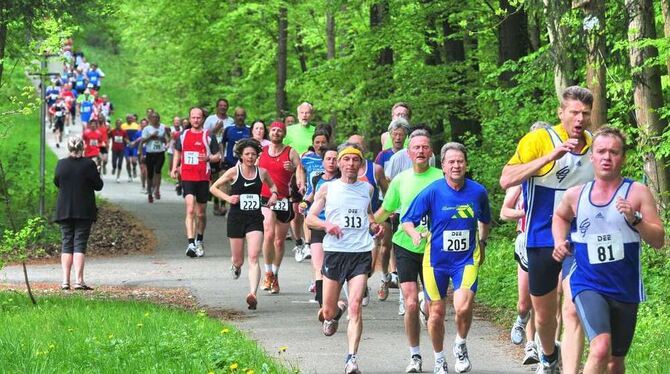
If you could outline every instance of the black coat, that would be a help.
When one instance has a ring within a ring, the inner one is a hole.
[[[67,157],[58,161],[55,172],[54,183],[59,189],[54,221],[58,222],[69,219],[87,219],[95,221],[97,217],[97,210],[94,191],[100,191],[103,187],[103,182],[93,160],[84,157],[80,158]]]

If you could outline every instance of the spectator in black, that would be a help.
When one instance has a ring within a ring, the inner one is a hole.
[[[97,219],[97,210],[94,191],[100,191],[104,186],[94,161],[89,158],[83,157],[84,149],[84,142],[81,137],[75,136],[68,140],[69,157],[59,160],[55,170],[54,183],[59,189],[54,221],[60,223],[62,236],[62,249],[61,262],[63,273],[63,281],[60,289],[66,290],[70,289],[70,274],[73,263],[75,272],[75,282],[72,287],[76,290],[93,290],[84,283],[84,257],[92,224]]]

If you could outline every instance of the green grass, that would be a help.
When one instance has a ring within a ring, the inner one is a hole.
[[[660,373],[667,372],[670,365],[670,284],[670,258],[667,251],[657,252],[645,246],[642,257],[644,280],[648,296],[646,302],[640,304],[636,333],[626,361],[627,369],[632,373]],[[488,243],[485,265],[480,269],[479,286],[476,300],[492,310],[490,314],[499,325],[506,329],[510,327],[516,315],[517,289],[516,276],[516,263],[513,257],[514,240],[503,237],[495,237]],[[497,230],[513,230],[512,226],[506,225]]]
[[[0,292],[0,348],[0,373],[56,373],[75,372],[98,373],[222,373],[288,373],[292,372],[266,356],[258,346],[233,327],[208,317],[204,312],[193,313],[143,302],[131,302],[85,299],[78,296],[51,296],[39,297],[39,306],[33,307],[24,295],[14,292]]]

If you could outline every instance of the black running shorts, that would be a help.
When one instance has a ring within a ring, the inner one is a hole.
[[[341,285],[345,282],[359,275],[363,274],[367,275],[371,272],[372,257],[371,252],[339,252],[325,251],[323,265],[321,271],[324,277],[336,281]]]
[[[396,260],[396,265],[398,276],[398,283],[411,282],[416,282],[420,278],[423,284],[422,264],[423,262],[423,254],[412,252],[394,243],[393,244],[394,252]]]
[[[204,204],[208,202],[209,198],[209,181],[182,181],[183,197],[185,198],[189,195],[193,195],[195,198],[197,203]]]
[[[556,289],[558,282],[558,276],[562,268],[562,264],[554,260],[552,256],[553,251],[553,247],[540,247],[538,248],[527,248],[529,282],[530,294],[533,296],[543,296]]]
[[[255,215],[251,216],[239,214],[235,214],[234,212],[230,212],[227,221],[227,234],[228,238],[245,238],[247,233],[255,231],[264,232],[263,223],[263,218],[262,214]]]

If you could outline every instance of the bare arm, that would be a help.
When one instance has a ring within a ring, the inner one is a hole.
[[[290,155],[289,156],[291,161],[296,168],[296,183],[302,194],[305,190],[306,180],[305,170],[304,169],[300,157],[295,149],[291,149]]]
[[[268,198],[267,206],[272,206],[276,203],[277,199],[277,189],[275,186],[274,182],[270,176],[264,168],[259,168],[260,177],[263,183],[266,184],[271,191],[272,193],[269,199]]]
[[[520,184],[534,175],[543,167],[547,164],[563,157],[568,152],[573,151],[578,144],[578,139],[568,139],[565,142],[558,146],[550,153],[533,160],[526,163],[513,165],[506,165],[504,166],[500,180],[500,186],[504,189]]]
[[[478,221],[479,244],[480,254],[479,267],[483,264],[485,260],[485,256],[487,241],[489,236],[490,228],[490,222],[489,224]]]
[[[374,169],[375,179],[376,179],[383,194],[386,194],[389,184],[389,182],[384,173],[384,170],[382,166],[377,164],[374,164]]]
[[[554,242],[554,250],[552,255],[555,260],[561,262],[567,256],[571,254],[570,241],[569,243],[568,237],[570,230],[570,222],[574,219],[576,210],[575,207],[580,192],[583,186],[580,185],[567,190],[563,196],[559,205],[553,215],[552,222],[552,234]]]
[[[327,189],[327,185],[323,185],[315,195],[315,199],[313,203],[305,220],[305,222],[310,228],[320,230],[325,230],[326,226],[325,220],[321,220],[317,215],[325,208],[325,200]]]
[[[239,195],[228,195],[222,190],[229,185],[234,179],[237,173],[238,168],[232,168],[228,170],[211,185],[210,189],[210,193],[214,196],[218,198],[226,201],[232,204],[239,204]]]
[[[381,223],[387,220],[394,212],[390,212],[385,210],[383,206],[381,206],[374,214],[374,222]]]
[[[663,248],[665,234],[662,222],[658,214],[656,202],[648,187],[638,183],[634,183],[629,194],[629,198],[625,200],[621,199],[616,202],[617,209],[624,215],[626,220],[631,224],[635,219],[634,215],[635,211],[639,211],[642,216],[642,221],[633,227],[639,232],[641,238],[651,246],[657,249]]]
[[[521,193],[521,186],[514,186],[507,189],[503,203],[500,212],[500,217],[502,220],[511,221],[517,220],[525,216],[525,211],[521,209],[516,209],[516,203]]]
[[[177,179],[179,172],[179,164],[181,160],[181,151],[175,148],[174,151],[173,157],[173,161],[171,167],[171,176],[173,179]]]

